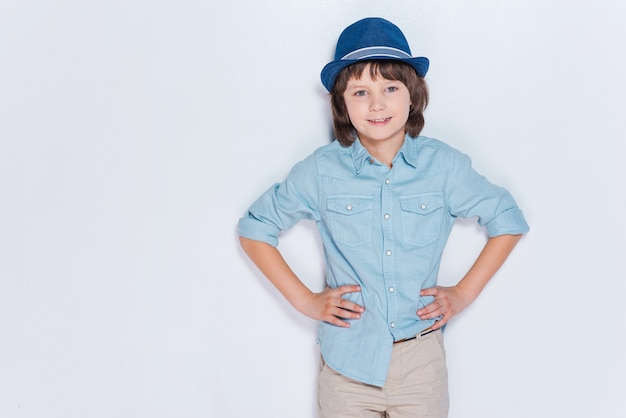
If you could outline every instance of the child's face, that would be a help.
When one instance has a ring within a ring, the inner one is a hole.
[[[406,125],[411,105],[410,94],[406,86],[402,82],[395,80],[388,80],[379,75],[375,81],[371,78],[368,67],[363,72],[360,79],[352,78],[348,81],[344,94],[344,98],[351,123],[355,128],[361,141],[365,145],[380,145],[384,141],[400,145],[404,139]]]

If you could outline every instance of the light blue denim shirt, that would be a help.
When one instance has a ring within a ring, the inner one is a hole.
[[[319,343],[324,360],[331,368],[348,377],[371,385],[384,386],[391,354],[393,341],[411,337],[433,324],[433,320],[421,320],[415,312],[433,301],[432,297],[420,297],[420,290],[436,286],[442,253],[455,219],[476,217],[489,236],[526,233],[529,227],[511,195],[504,189],[494,185],[474,170],[468,157],[440,141],[425,137],[412,138],[407,136],[390,169],[373,158],[358,140],[350,147],[343,147],[336,141],[320,148],[307,158],[295,165],[285,181],[272,187],[257,200],[239,222],[239,235],[277,246],[279,234],[304,218],[315,221],[322,239],[326,261],[326,280],[329,287],[358,284],[363,291],[344,296],[366,308],[360,320],[350,320],[350,328],[342,328],[323,322],[319,328]]]

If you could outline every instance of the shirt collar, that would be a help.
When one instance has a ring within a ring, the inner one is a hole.
[[[414,168],[418,167],[417,166],[417,148],[414,143],[415,139],[407,134],[405,137],[404,143],[398,152],[398,154],[394,160],[396,160],[401,156],[408,165]]]
[[[365,148],[361,143],[358,136],[350,148],[350,152],[355,166],[355,170],[357,175],[361,172],[365,163],[372,158],[368,152]]]
[[[366,162],[373,158],[362,144],[361,145],[360,139],[357,138],[352,145],[350,149],[351,154],[355,167],[356,174],[360,174]],[[405,163],[414,168],[417,168],[417,151],[416,147],[412,146],[412,138],[407,134],[402,146],[394,159],[394,163],[401,156]]]

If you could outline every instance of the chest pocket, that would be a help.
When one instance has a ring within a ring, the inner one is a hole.
[[[345,244],[352,245],[363,244],[371,240],[373,197],[360,195],[337,195],[327,197],[327,206],[329,222],[331,233],[335,240]]]
[[[405,241],[414,245],[423,246],[435,241],[438,239],[443,220],[444,212],[444,201],[441,193],[428,193],[424,194],[420,194],[404,196],[400,196],[400,202],[402,221],[402,228]]]

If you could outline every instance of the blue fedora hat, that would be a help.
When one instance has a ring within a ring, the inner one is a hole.
[[[392,23],[382,18],[366,18],[356,22],[344,29],[338,40],[335,55],[335,60],[327,64],[321,72],[322,83],[328,91],[332,90],[337,76],[341,70],[354,63],[365,60],[399,60],[412,66],[420,77],[424,77],[428,71],[429,61],[427,57],[413,57],[406,38],[398,27]]]

